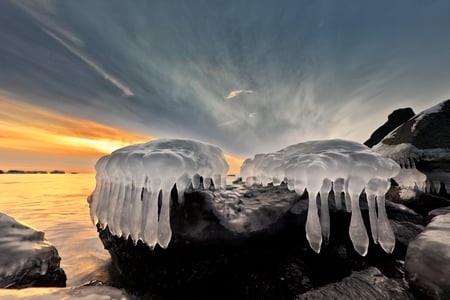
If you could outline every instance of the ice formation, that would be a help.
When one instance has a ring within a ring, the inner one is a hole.
[[[328,199],[330,191],[333,190],[334,200],[339,210],[344,206],[346,210],[352,213],[349,231],[350,237],[356,251],[363,256],[367,254],[369,239],[361,214],[359,203],[360,194],[365,191],[368,203],[371,232],[374,242],[379,244],[388,253],[392,253],[395,243],[395,237],[386,215],[385,206],[385,194],[389,187],[389,179],[399,172],[400,168],[394,161],[371,151],[367,146],[354,142],[335,139],[337,140],[312,141],[293,145],[270,154],[258,154],[252,159],[246,159],[241,167],[241,175],[248,185],[256,183],[264,186],[270,183],[277,186],[283,181],[287,181],[288,190],[294,190],[297,194],[302,195],[306,188],[308,192],[309,202],[306,225],[306,236],[312,249],[316,252],[320,252],[322,241],[327,242],[330,234],[330,221],[328,209]],[[320,213],[319,215],[316,197],[320,198]]]
[[[89,201],[91,218],[94,224],[98,223],[104,228],[108,225],[110,232],[116,236],[128,238],[130,235],[135,244],[139,239],[153,249],[157,243],[163,248],[167,247],[171,239],[170,214],[171,193],[174,186],[178,192],[178,202],[182,204],[185,189],[189,187],[198,188],[202,177],[204,186],[208,189],[212,184],[216,188],[224,187],[228,165],[220,148],[199,142],[190,140],[176,139],[172,140],[158,140],[126,147],[119,149],[106,156],[100,158],[96,164],[96,187]]]

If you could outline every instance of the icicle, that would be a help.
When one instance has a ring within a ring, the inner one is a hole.
[[[367,253],[369,241],[366,229],[364,225],[360,210],[359,201],[360,194],[364,187],[364,182],[359,178],[354,176],[349,178],[348,183],[348,188],[351,204],[351,212],[352,210],[349,232],[350,238],[356,251],[362,256],[365,256]]]
[[[308,190],[308,208],[306,224],[306,237],[308,241],[310,246],[316,253],[320,252],[322,241],[322,233],[319,218],[317,206],[317,196],[318,190]]]
[[[342,194],[344,190],[344,179],[342,178],[338,178],[334,181],[333,186],[334,193],[335,199],[335,203],[337,210],[341,210],[342,208],[342,204],[344,200]]]
[[[149,192],[147,195],[147,199],[144,199],[144,201],[148,201],[148,214],[146,218],[146,222],[145,226],[144,235],[143,236],[145,241],[151,249],[155,249],[154,248],[157,242],[158,226],[158,200],[159,194],[161,187],[161,182],[159,178],[153,178],[147,183],[147,188]]]
[[[377,213],[375,205],[376,197],[376,193],[378,189],[379,180],[372,178],[368,183],[366,189],[367,201],[368,203],[369,217],[371,232],[372,237],[375,244],[379,243],[378,242],[378,232],[377,217]]]
[[[201,177],[197,172],[192,178],[192,184],[194,189],[198,189],[200,186],[200,177]]]
[[[123,202],[122,210],[121,211],[120,226],[124,239],[128,239],[130,232],[129,224],[130,216],[132,208],[132,199],[134,195],[135,189],[134,185],[132,183],[130,179],[130,182],[126,185],[125,194],[125,198]]]
[[[394,249],[395,245],[395,236],[391,226],[387,217],[385,206],[385,195],[387,191],[389,186],[389,182],[380,179],[377,192],[377,196],[378,220],[378,240],[381,246],[386,253],[392,253]]]
[[[328,205],[328,196],[331,189],[332,183],[328,178],[324,178],[322,186],[320,190],[321,205],[321,209],[320,220],[322,230],[322,234],[324,241],[325,244],[329,244],[328,243],[330,232],[330,221]]]
[[[205,190],[206,189],[210,189],[212,181],[211,177],[205,177],[203,182]]]
[[[162,191],[162,202],[161,209],[159,217],[158,226],[158,231],[157,235],[158,239],[158,243],[161,247],[165,249],[168,245],[171,239],[172,234],[170,224],[170,195],[173,184],[175,180],[173,178],[169,178],[163,182]]]

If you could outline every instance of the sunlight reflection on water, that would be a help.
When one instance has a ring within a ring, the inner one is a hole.
[[[45,236],[57,249],[62,259],[61,265],[67,274],[67,286],[77,286],[91,280],[99,280],[105,282],[110,280],[109,271],[110,257],[99,240],[97,232],[89,217],[89,208],[86,199],[95,187],[95,174],[0,174],[0,211],[5,213],[22,222],[45,232]]]

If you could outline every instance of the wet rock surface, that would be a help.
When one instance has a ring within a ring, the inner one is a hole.
[[[442,210],[440,213],[434,212],[435,216],[420,235],[413,241],[409,244],[405,261],[406,273],[408,281],[412,290],[422,297],[428,299],[448,299],[450,292],[450,213],[446,213]]]
[[[129,292],[140,298],[158,297],[165,298],[187,297],[225,299],[235,298],[240,299],[292,299],[310,290],[341,281],[369,268],[376,268],[377,272],[372,269],[365,276],[366,283],[373,279],[377,284],[376,291],[395,287],[392,298],[410,295],[403,283],[404,278],[403,263],[408,245],[423,229],[424,217],[403,205],[387,201],[386,209],[396,236],[396,247],[390,256],[371,240],[368,256],[362,257],[356,253],[348,235],[350,213],[336,209],[333,200],[329,199],[331,226],[330,242],[322,247],[321,253],[317,254],[310,249],[305,237],[305,224],[308,205],[305,195],[301,197],[287,190],[286,186],[272,187],[253,186],[248,188],[238,182],[228,187],[231,197],[211,191],[195,191],[185,195],[185,204],[173,203],[171,209],[171,223],[173,238],[167,250],[156,247],[153,251],[139,241],[136,246],[131,239],[126,240],[112,235],[107,228],[98,228],[101,240],[111,255],[114,264],[122,275],[122,281]],[[367,206],[365,198],[361,197],[360,201],[364,222],[370,236]],[[351,279],[347,284],[354,283],[357,290],[359,279]],[[223,217],[223,212],[228,208],[230,216]],[[228,205],[224,204],[223,197],[228,201]],[[240,220],[235,225],[232,220]]]
[[[83,287],[69,288],[28,288],[20,290],[8,289],[0,290],[0,298],[11,300],[19,299],[24,300],[62,300],[60,299],[69,300],[90,300],[94,299],[111,300],[126,300],[131,298],[122,290],[107,286],[81,286]]]
[[[44,233],[20,223],[6,214],[0,213],[0,288],[47,287],[64,287],[66,283],[66,276],[64,272],[60,267],[60,258],[55,247],[50,244],[44,237]]]

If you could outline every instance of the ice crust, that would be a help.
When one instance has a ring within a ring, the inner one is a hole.
[[[111,233],[117,236],[126,238],[130,236],[136,244],[139,239],[153,249],[157,243],[163,248],[167,247],[171,239],[170,215],[171,192],[175,184],[178,194],[177,202],[182,203],[184,199],[184,192],[188,187],[198,188],[202,176],[204,186],[208,188],[211,184],[217,189],[225,186],[226,174],[229,168],[222,150],[218,147],[192,140],[174,139],[163,139],[141,144],[133,145],[119,149],[106,156],[101,157],[96,164],[96,187],[89,200],[91,217],[94,224],[99,223],[102,228],[108,226]]]
[[[312,141],[292,145],[273,153],[263,154],[258,154],[252,159],[246,159],[241,167],[241,175],[247,185],[258,184],[265,186],[270,183],[277,186],[283,181],[287,181],[288,189],[302,195],[306,188],[308,192],[309,204],[306,225],[306,236],[312,249],[316,252],[320,252],[322,241],[328,242],[330,231],[330,222],[328,208],[328,198],[331,191],[338,209],[344,207],[348,212],[352,211],[349,234],[355,249],[360,255],[365,256],[368,250],[369,238],[363,222],[359,205],[360,194],[365,191],[367,197],[372,238],[375,243],[379,243],[387,253],[391,253],[395,245],[395,237],[386,215],[385,206],[385,195],[389,187],[389,179],[397,175],[400,170],[399,165],[392,160],[373,152],[366,146],[356,142],[334,139],[335,140]],[[320,214],[318,209],[317,200],[320,200]]]

